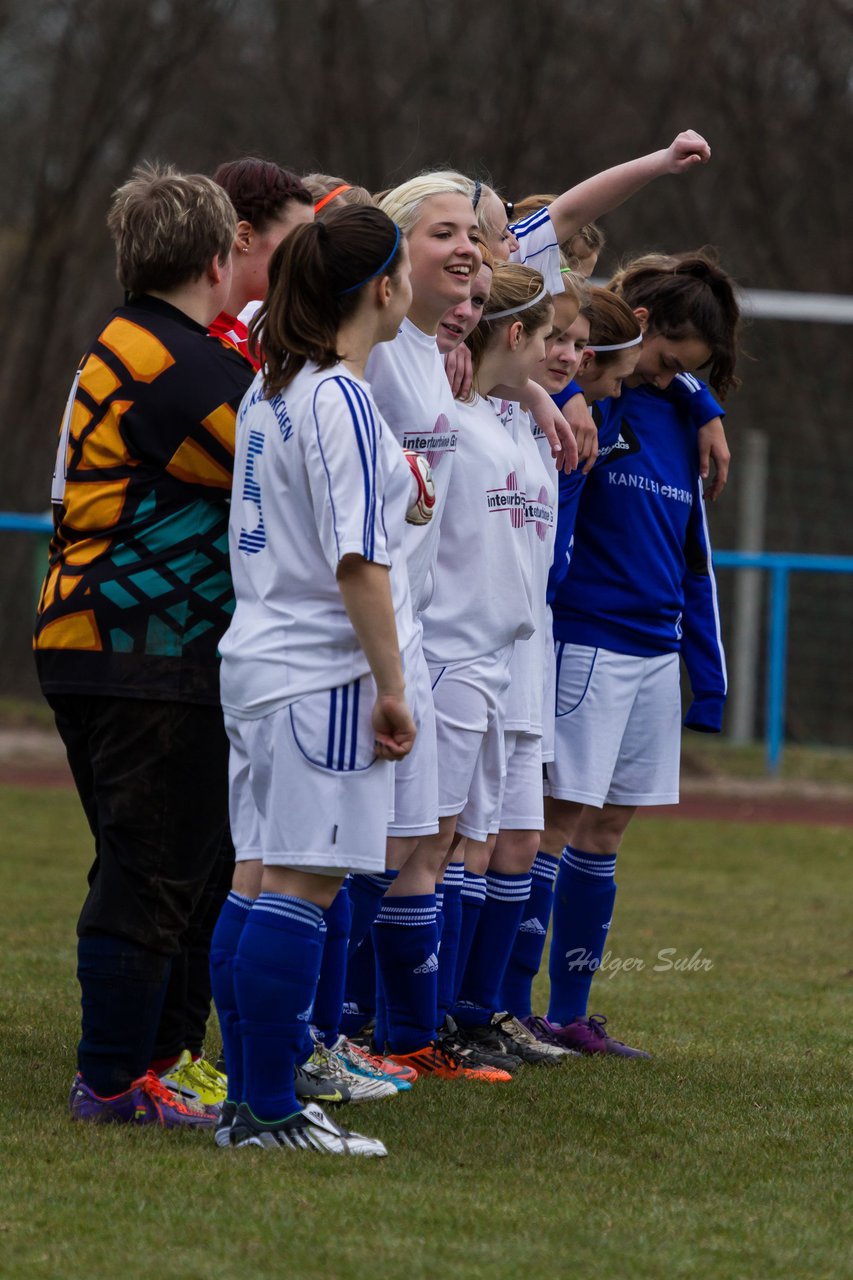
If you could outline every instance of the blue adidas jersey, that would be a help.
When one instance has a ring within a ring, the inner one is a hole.
[[[719,732],[727,684],[716,594],[698,463],[696,426],[689,393],[674,385],[663,393],[649,387],[625,388],[619,400],[603,401],[594,408],[599,427],[600,456],[589,476],[560,476],[560,505],[555,563],[549,588],[556,639],[641,656],[682,651],[695,697],[686,722],[692,728]]]
[[[692,374],[680,373],[673,379],[669,389],[669,395],[683,405],[692,423],[698,429],[716,417],[725,417],[725,412],[706,385]],[[558,408],[562,408],[565,403],[578,394],[583,394],[582,388],[573,378],[562,391],[550,396]]]
[[[561,473],[559,496],[559,517],[553,563],[548,582],[547,603],[552,604],[559,584],[567,572],[573,544],[574,526],[582,486],[586,478],[583,474],[573,473],[569,478]],[[706,385],[692,374],[680,373],[674,378],[666,394],[681,407],[697,431],[714,418],[725,416],[725,412]],[[559,409],[575,395],[583,393],[581,388],[573,379],[562,391],[550,396]],[[601,425],[601,409],[595,404],[592,411],[597,427]],[[602,460],[613,445],[600,441],[600,448],[605,449],[598,461]]]

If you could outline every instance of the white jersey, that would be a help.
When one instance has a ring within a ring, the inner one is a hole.
[[[415,633],[402,543],[406,511],[411,499],[412,473],[395,439],[376,410],[367,385],[339,365],[324,371],[309,363],[283,392],[265,400],[261,373],[255,379],[241,404],[237,421],[234,489],[229,530],[229,546],[236,601],[235,615],[221,642],[221,699],[224,710],[237,718],[258,718],[307,695],[345,685],[368,673],[369,665],[345,609],[336,579],[337,564],[349,553],[390,568],[390,584],[401,650]]]
[[[543,731],[543,711],[546,683],[546,662],[554,663],[550,611],[546,599],[547,580],[552,561],[556,532],[558,477],[553,460],[548,453],[549,467],[544,462],[534,436],[535,422],[515,403],[501,402],[501,419],[515,441],[523,459],[525,479],[525,522],[530,554],[530,579],[535,631],[531,638],[516,645],[510,667],[511,681],[506,708],[505,729],[540,736]]]
[[[405,544],[413,607],[418,614],[427,606],[433,591],[433,575],[441,520],[447,496],[458,439],[457,409],[434,336],[427,335],[408,320],[404,320],[396,339],[375,346],[367,364],[366,374],[377,406],[403,449],[425,455],[432,469],[436,488],[436,500],[432,520],[426,525],[407,525]]]
[[[556,661],[553,636],[553,616],[551,607],[546,601],[542,626],[542,632],[545,649],[545,688],[542,754],[543,762],[551,762],[554,758],[554,717],[556,678]],[[531,431],[543,463],[553,477],[559,494],[559,481],[550,445],[544,432],[531,417]],[[553,539],[549,555],[553,558]]]
[[[519,247],[510,253],[510,260],[527,266],[538,271],[543,275],[546,289],[553,296],[565,291],[561,270],[561,253],[555,230],[548,211],[547,207],[536,211],[521,221],[510,226],[510,230],[517,239]]]
[[[438,548],[435,593],[423,617],[425,654],[431,666],[470,661],[490,655],[531,634],[534,626],[530,582],[530,556],[525,528],[525,494],[522,456],[489,400],[478,397],[472,404],[459,404],[460,440],[447,497]]]

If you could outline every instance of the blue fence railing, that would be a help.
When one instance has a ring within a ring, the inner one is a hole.
[[[714,553],[714,567],[737,570],[754,569],[767,571],[770,579],[770,605],[766,655],[765,734],[765,753],[768,772],[777,772],[781,762],[784,740],[787,670],[787,651],[790,574],[797,573],[853,574],[853,557],[803,554],[797,553],[719,551]],[[51,534],[53,526],[50,514],[29,514],[0,512],[0,531],[23,532],[45,535]]]
[[[0,531],[13,531],[51,534],[53,529],[53,523],[51,513],[39,514],[27,514],[4,512],[0,512]]]
[[[784,738],[787,673],[787,651],[790,574],[799,572],[841,574],[853,574],[853,557],[802,554],[798,553],[720,551],[713,554],[715,568],[752,569],[767,570],[770,578],[770,604],[767,649],[765,749],[767,768],[770,773],[777,772],[781,762]]]

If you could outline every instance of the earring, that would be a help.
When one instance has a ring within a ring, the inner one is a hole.
[[[237,246],[239,247],[240,251],[244,253],[248,253],[249,252],[249,248],[250,247],[242,245]]]

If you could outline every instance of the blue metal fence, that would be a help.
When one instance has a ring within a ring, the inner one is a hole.
[[[853,557],[771,552],[746,552],[719,551],[714,553],[715,568],[759,569],[768,571],[770,578],[770,606],[767,647],[765,747],[768,772],[776,773],[781,763],[784,735],[787,670],[787,652],[790,574],[799,572],[841,574],[853,574]]]
[[[787,672],[787,652],[790,574],[797,573],[853,574],[853,557],[802,554],[796,553],[719,551],[714,553],[714,567],[739,570],[750,569],[766,570],[770,578],[770,606],[766,656],[766,696],[765,748],[767,768],[770,773],[777,772],[781,764],[784,736]],[[50,514],[27,514],[0,512],[0,531],[26,532],[34,534],[49,535],[53,527]]]

